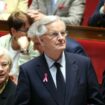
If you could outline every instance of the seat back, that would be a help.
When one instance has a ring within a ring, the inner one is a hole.
[[[102,76],[103,72],[105,69],[105,41],[94,40],[84,39],[77,39],[78,42],[82,45],[83,45],[84,49],[89,57],[90,57],[95,70],[97,75],[99,84],[103,83],[102,82]]]
[[[88,21],[90,17],[93,13],[95,10],[99,0],[86,0],[86,5],[83,17],[82,25],[85,26],[89,25],[88,24]]]

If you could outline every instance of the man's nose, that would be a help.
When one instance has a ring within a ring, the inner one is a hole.
[[[58,34],[58,39],[60,39],[64,38],[60,32]]]
[[[0,64],[0,74],[3,70],[3,68]]]

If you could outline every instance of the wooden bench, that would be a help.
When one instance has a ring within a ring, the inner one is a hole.
[[[71,38],[78,39],[78,38],[81,39],[85,39],[96,40],[105,41],[105,28],[92,27],[84,26],[67,26],[67,29]]]

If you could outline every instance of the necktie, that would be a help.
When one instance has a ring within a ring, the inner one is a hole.
[[[59,63],[55,62],[54,64],[57,69],[56,77],[57,89],[57,93],[60,98],[63,105],[64,105],[63,102],[64,104],[65,91],[65,82],[61,71],[60,68],[61,65]]]

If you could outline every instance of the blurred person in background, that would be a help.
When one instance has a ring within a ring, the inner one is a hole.
[[[89,27],[90,26],[97,27],[105,27],[105,0],[99,0],[99,2],[95,11],[90,18],[88,22]]]
[[[14,95],[15,97],[16,84],[14,84],[14,83],[9,76],[10,71],[11,73],[12,64],[13,62],[11,57],[7,49],[1,48],[0,49],[0,105],[14,105]]]
[[[55,15],[59,16],[61,20],[62,20],[68,25],[80,25],[82,21],[83,13],[84,13],[85,5],[86,1],[84,0],[32,0],[32,2],[28,10],[28,14],[36,20],[38,20],[44,16],[47,15]]]
[[[9,31],[10,33],[1,37],[0,38],[0,47],[2,47],[8,49],[10,53],[13,60],[13,65],[11,69],[11,73],[10,71],[11,75],[12,75],[17,78],[15,79],[17,80],[19,73],[19,65],[20,65],[26,62],[34,57],[35,57],[39,55],[39,52],[38,51],[33,49],[33,42],[27,37],[27,33],[28,29],[33,21],[32,20],[30,16],[29,17],[26,13],[19,11],[15,11],[17,12],[14,12],[10,15],[8,19],[8,23]]]
[[[7,20],[11,13],[18,10],[19,11],[21,11],[26,12],[28,7],[28,0],[0,0],[0,20]]]

